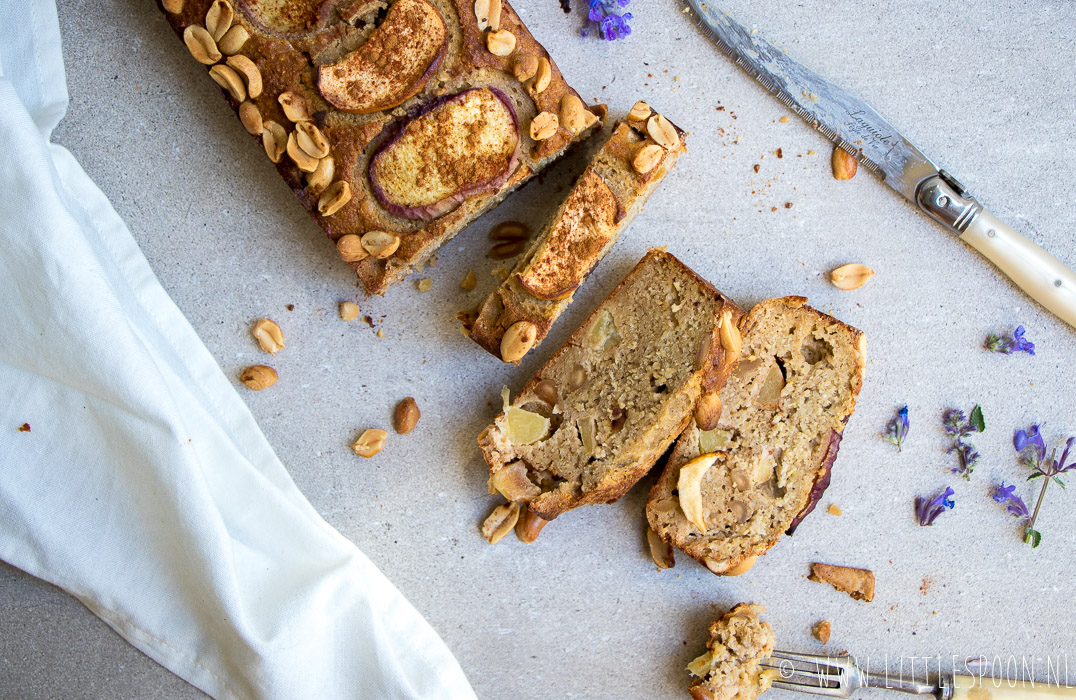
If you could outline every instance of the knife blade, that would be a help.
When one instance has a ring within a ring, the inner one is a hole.
[[[749,31],[727,13],[703,0],[685,0],[696,25],[748,74],[798,116],[852,156],[910,202],[990,260],[1032,298],[1076,329],[1076,274],[1057,259],[988,212],[954,177],[939,168],[869,105],[793,59],[753,31]]]

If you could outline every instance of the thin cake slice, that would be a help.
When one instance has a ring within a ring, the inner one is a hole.
[[[478,441],[490,470],[490,493],[499,492],[511,501],[525,503],[531,513],[547,521],[580,505],[613,502],[645,474],[687,424],[701,396],[714,396],[731,370],[734,353],[728,352],[727,334],[743,313],[721,293],[664,250],[652,249],[516,397],[480,436]]]
[[[518,364],[523,355],[518,353],[504,354],[504,338],[526,330],[528,339],[533,339],[522,352],[529,351],[546,336],[552,324],[571,302],[573,294],[590,272],[609,251],[684,150],[684,132],[641,102],[636,104],[628,118],[616,125],[611,136],[597,153],[568,196],[505,281],[476,310],[459,314],[466,333],[486,350],[504,361]]]
[[[679,438],[665,470],[648,497],[647,516],[651,528],[667,542],[679,548],[717,574],[734,575],[747,570],[759,556],[775,545],[782,533],[790,533],[813,508],[828,485],[844,426],[853,411],[862,382],[865,363],[865,337],[861,332],[806,305],[805,297],[788,297],[761,302],[740,323],[743,344],[736,369],[720,393],[722,415],[708,431],[693,423]]]
[[[708,651],[688,664],[688,670],[695,677],[689,689],[693,700],[753,700],[769,688],[779,673],[776,669],[762,668],[761,662],[773,652],[776,643],[774,632],[769,624],[760,620],[758,615],[766,610],[758,604],[739,603],[709,626]]]

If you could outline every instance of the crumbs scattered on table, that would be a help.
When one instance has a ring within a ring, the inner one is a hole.
[[[27,433],[31,432],[31,427],[29,423],[24,423],[17,428],[18,432],[22,432]]]

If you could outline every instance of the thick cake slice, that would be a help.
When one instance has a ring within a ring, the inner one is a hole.
[[[665,541],[682,550],[717,574],[741,574],[813,509],[827,485],[845,424],[854,410],[865,367],[865,337],[860,331],[806,305],[805,297],[788,297],[763,301],[744,316],[740,326],[743,343],[737,367],[720,393],[722,415],[708,431],[693,423],[681,435],[660,478],[651,491],[646,510],[649,524]]]
[[[572,301],[572,295],[592,269],[606,255],[684,150],[684,133],[663,116],[653,112],[645,102],[637,102],[626,120],[617,124],[611,136],[597,153],[568,196],[505,281],[476,310],[459,314],[466,333],[486,350],[504,361],[518,364],[523,355],[543,339],[556,319]],[[510,339],[524,334],[529,343],[501,347],[510,328]]]
[[[525,502],[530,512],[547,521],[580,505],[613,502],[642,477],[689,422],[701,396],[713,397],[729,373],[735,353],[727,352],[741,311],[721,293],[671,255],[659,249],[652,249],[509,405],[480,435],[478,441],[490,470],[490,493],[499,492],[511,501]]]
[[[758,615],[766,609],[756,604],[740,603],[710,625],[706,652],[688,665],[689,672],[695,677],[689,689],[693,700],[754,700],[770,687],[779,674],[779,670],[762,668],[760,663],[773,652],[776,643],[774,632],[769,624],[760,620]]]
[[[567,146],[599,128],[603,108],[587,108],[508,4],[500,0],[172,0],[158,0],[165,15],[196,61],[203,64],[247,129],[370,293],[380,294],[424,262],[440,246],[565,151]]]

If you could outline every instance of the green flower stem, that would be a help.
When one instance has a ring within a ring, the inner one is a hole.
[[[1031,543],[1031,534],[1034,530],[1036,521],[1048,486],[1051,479],[1049,478],[1044,478],[1043,487],[1038,498],[1030,521],[1025,529],[1025,536],[1024,543]]]

